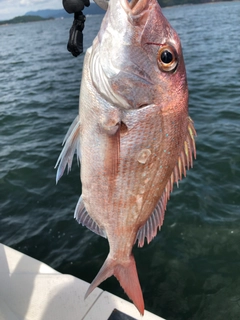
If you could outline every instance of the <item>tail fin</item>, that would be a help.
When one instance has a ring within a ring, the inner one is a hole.
[[[117,279],[127,295],[133,302],[139,311],[143,316],[144,312],[144,304],[142,292],[139,281],[135,262],[134,257],[130,255],[129,261],[125,262],[122,264],[113,259],[108,256],[102,267],[97,275],[93,281],[90,285],[85,295],[85,298],[99,285],[105,280],[111,276],[114,275]]]

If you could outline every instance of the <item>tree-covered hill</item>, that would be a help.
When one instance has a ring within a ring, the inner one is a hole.
[[[39,16],[34,15],[32,16],[19,16],[9,20],[0,21],[0,25],[11,24],[23,23],[30,22],[41,21],[45,20],[49,20],[51,18],[46,19]]]
[[[159,0],[158,1],[161,7],[171,6],[175,5],[192,4],[208,3],[213,2],[219,2],[220,0]],[[234,1],[232,0],[222,0],[220,1]]]
[[[47,9],[45,10],[31,11],[26,13],[24,16],[19,16],[14,18],[10,20],[0,21],[0,25],[7,24],[23,23],[30,22],[46,20],[52,19],[50,17],[56,18],[63,17],[70,17],[73,15],[69,15],[64,9],[59,9],[53,10]],[[176,5],[193,4],[206,3],[224,1],[235,1],[233,0],[158,0],[159,3],[161,7],[164,7]],[[90,14],[104,14],[105,12],[94,3],[91,3],[90,7],[88,7],[84,9],[84,13],[85,15]]]

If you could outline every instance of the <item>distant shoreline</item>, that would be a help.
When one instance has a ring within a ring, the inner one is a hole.
[[[240,0],[219,0],[215,1],[202,2],[194,3],[187,3],[171,5],[163,6],[159,3],[161,8],[164,9],[166,9],[176,7],[192,6],[203,5],[210,5],[219,3],[236,2],[240,2]]]
[[[161,8],[171,7],[175,6],[190,5],[207,4],[217,3],[224,2],[235,2],[240,0],[195,0],[197,1],[189,0],[158,0],[159,5],[160,3]]]
[[[0,26],[3,25],[15,24],[24,23],[34,22],[50,20],[55,19],[53,18],[45,18],[38,16],[19,16],[12,19],[0,21]]]
[[[63,8],[61,9],[49,9],[34,11],[27,12],[25,15],[16,17],[6,20],[0,20],[0,26],[3,25],[15,24],[33,22],[41,21],[50,20],[57,18],[72,18],[73,16],[72,14],[68,14]],[[223,2],[236,2],[240,0],[194,0],[196,1],[190,0],[158,0],[158,2],[162,8],[168,8],[178,6],[192,5],[207,4],[211,4]],[[94,3],[91,3],[90,7],[84,9],[83,13],[86,15],[104,14],[105,12]]]

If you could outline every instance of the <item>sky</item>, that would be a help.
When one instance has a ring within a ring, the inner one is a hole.
[[[30,11],[34,11],[44,9],[59,9],[63,8],[62,5],[62,0],[0,0],[0,20],[5,20],[13,18],[17,16],[23,15],[27,12]]]

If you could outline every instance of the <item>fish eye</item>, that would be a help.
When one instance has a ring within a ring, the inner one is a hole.
[[[167,50],[164,50],[161,54],[161,60],[164,64],[168,64],[172,62],[173,58],[173,56],[171,52]]]
[[[173,47],[169,45],[165,45],[161,47],[158,52],[157,57],[158,66],[161,71],[168,72],[172,72],[176,70],[178,63],[177,53]]]

